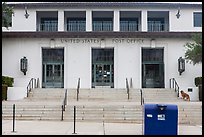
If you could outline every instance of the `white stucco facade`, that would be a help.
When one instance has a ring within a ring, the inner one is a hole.
[[[101,49],[112,48],[114,53],[114,83],[114,88],[126,88],[125,79],[132,80],[133,88],[142,88],[142,79],[143,75],[142,60],[142,49],[146,48],[153,49],[163,48],[164,76],[163,74],[164,82],[164,88],[169,88],[169,78],[175,78],[181,89],[185,90],[189,87],[194,87],[194,78],[202,75],[202,64],[198,64],[194,65],[186,62],[185,66],[185,70],[180,76],[178,70],[178,58],[183,57],[184,59],[185,51],[184,45],[188,42],[192,42],[190,38],[184,37],[162,37],[162,36],[154,38],[146,36],[142,37],[122,37],[124,36],[116,37],[115,36],[109,37],[105,36],[101,37],[90,37],[92,36],[71,38],[68,37],[64,38],[55,37],[51,36],[47,38],[43,37],[42,38],[38,37],[3,37],[2,42],[2,75],[6,76],[10,76],[14,78],[14,87],[26,87],[31,78],[39,78],[40,82],[40,87],[42,87],[43,75],[42,48],[59,49],[64,49],[64,72],[63,76],[64,84],[63,88],[76,88],[78,77],[81,81],[80,86],[82,88],[92,88],[92,49]],[[56,11],[58,19],[58,32],[64,32],[65,28],[65,12],[74,11],[81,11],[85,12],[86,28],[86,32],[93,32],[92,27],[92,11],[112,11],[113,15],[113,32],[120,32],[120,11],[133,11],[137,13],[139,18],[141,32],[148,32],[148,13],[151,11],[163,11],[165,16],[165,20],[167,20],[169,25],[168,28],[168,32],[202,32],[202,27],[193,27],[193,12],[202,12],[202,9],[197,7],[194,8],[184,7],[180,9],[180,19],[176,18],[177,6],[169,7],[160,7],[155,8],[151,6],[149,7],[131,8],[123,7],[112,7],[114,8],[107,7],[99,8],[95,7],[91,8],[83,7],[85,8],[36,8],[28,8],[29,16],[26,20],[24,15],[25,11],[20,8],[14,9],[14,15],[12,18],[12,26],[8,30],[2,27],[3,32],[37,32],[37,28],[40,16],[44,16],[43,14],[37,16],[38,11]],[[20,60],[24,55],[28,60],[28,70],[25,76],[20,70]],[[50,43],[51,38],[55,40],[54,48]],[[152,17],[160,17],[160,15],[155,15]],[[154,40],[152,44],[152,39]]]
[[[50,47],[49,43],[49,39],[44,38],[42,39],[34,39],[24,38],[20,40],[15,38],[8,40],[3,40],[2,55],[2,75],[6,75],[14,77],[15,81],[14,86],[26,86],[29,81],[32,77],[36,78],[40,78],[40,81],[42,81],[42,47]],[[110,47],[114,49],[114,88],[125,88],[125,79],[128,78],[128,79],[132,78],[134,88],[141,88],[142,71],[141,68],[141,49],[145,47],[150,47],[150,39],[118,39],[112,38],[114,39],[104,39],[104,48],[110,48]],[[64,78],[65,88],[76,88],[78,78],[81,78],[81,88],[91,88],[91,48],[101,48],[102,44],[98,43],[88,43],[82,44],[83,38],[80,39],[76,39],[78,43],[63,42],[63,39],[56,39],[58,48],[64,48],[64,58],[65,70]],[[189,87],[194,86],[194,78],[202,75],[202,65],[200,64],[194,65],[186,62],[186,68],[182,75],[179,75],[178,70],[178,59],[180,56],[184,57],[185,51],[184,44],[189,40],[185,39],[161,39],[156,39],[156,44],[155,48],[164,48],[164,63],[165,67],[164,72],[165,84],[165,88],[169,88],[169,79],[173,77],[176,79],[182,89]],[[26,56],[28,60],[28,71],[25,77],[20,70],[20,60],[22,56]],[[135,40],[131,44],[130,40]]]

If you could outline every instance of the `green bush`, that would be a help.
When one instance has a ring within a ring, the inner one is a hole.
[[[4,84],[8,86],[9,87],[13,87],[14,78],[6,76],[2,76],[2,84]]]
[[[2,85],[2,100],[7,100],[7,85],[3,84]]]
[[[198,86],[199,92],[199,101],[202,101],[202,85],[200,85]]]
[[[202,84],[202,77],[196,77],[195,80],[195,85],[198,86]]]

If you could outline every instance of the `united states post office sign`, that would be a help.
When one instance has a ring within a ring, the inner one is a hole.
[[[75,38],[71,39],[67,38],[68,39],[61,39],[61,43],[73,44],[77,44],[82,43],[80,44],[87,43],[99,44],[105,41],[105,39],[96,38],[92,38],[86,39],[88,38],[83,39],[79,38],[81,39],[76,38],[75,40]],[[113,38],[112,40],[111,38],[111,43],[114,44],[126,44],[124,43],[129,44],[140,44],[144,42],[144,39],[124,38]]]

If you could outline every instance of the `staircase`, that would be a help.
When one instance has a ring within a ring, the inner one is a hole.
[[[78,102],[77,99],[76,89],[68,89],[68,98],[66,108],[63,112],[63,121],[73,121],[74,115],[73,109],[76,105],[76,121],[85,122],[109,122],[136,123],[141,124],[143,121],[143,112],[142,114],[143,107],[141,104],[141,93],[139,89],[131,89],[129,93],[129,100],[126,89],[99,88],[94,89],[80,89],[78,96]],[[62,104],[65,94],[65,89],[34,89],[29,95],[29,97],[23,100],[19,101],[2,101],[2,119],[12,119],[13,116],[12,105],[16,103],[16,119],[23,120],[55,120],[59,121],[62,117]],[[169,103],[178,105],[178,118],[179,124],[202,124],[202,102],[186,102],[181,99],[177,98],[176,94],[174,90],[168,89],[143,89],[143,95],[145,102],[143,103],[160,103],[167,104]]]
[[[178,99],[177,94],[174,90],[170,89],[156,88],[146,88],[144,89],[143,90],[144,98],[146,103],[156,103],[171,102],[181,102],[184,100]]]

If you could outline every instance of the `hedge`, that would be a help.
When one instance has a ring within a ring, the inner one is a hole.
[[[2,76],[2,100],[7,100],[7,91],[8,87],[13,87],[14,78],[6,76]]]
[[[202,85],[202,77],[196,77],[195,80],[195,84],[198,88],[199,85]]]
[[[7,85],[3,84],[2,85],[2,100],[7,100]]]
[[[198,86],[199,90],[199,101],[202,101],[202,85],[200,85]]]

